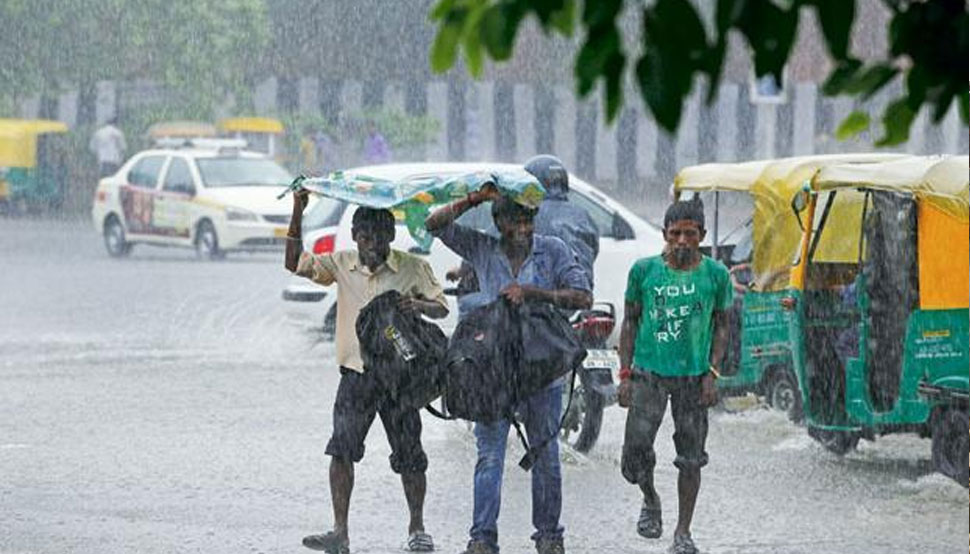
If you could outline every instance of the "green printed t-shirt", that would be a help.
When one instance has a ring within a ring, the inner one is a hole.
[[[713,311],[730,309],[733,299],[733,290],[728,271],[723,264],[705,256],[695,268],[685,271],[669,268],[660,255],[638,260],[630,270],[625,297],[626,302],[641,304],[641,320],[634,347],[634,363],[638,369],[650,371],[658,375],[676,377],[702,375],[708,371],[713,331]]]

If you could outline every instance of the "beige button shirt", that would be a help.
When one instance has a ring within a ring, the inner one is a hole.
[[[387,259],[373,274],[366,265],[360,264],[357,251],[349,250],[322,255],[316,255],[303,251],[295,273],[322,285],[337,284],[336,356],[338,365],[357,371],[364,372],[355,325],[360,310],[375,297],[389,290],[396,290],[405,295],[416,296],[438,303],[447,310],[449,306],[428,262],[418,257],[392,248]]]

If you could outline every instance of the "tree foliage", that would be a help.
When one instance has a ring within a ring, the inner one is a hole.
[[[262,0],[195,0],[191,2],[172,2],[160,0],[5,0],[0,6],[0,94],[13,97],[36,93],[56,94],[73,87],[81,87],[108,79],[131,80],[141,78],[160,81],[194,102],[218,98],[220,93],[242,89],[257,57],[268,42],[270,33]]]
[[[496,61],[508,60],[513,54],[517,31],[524,20],[534,16],[544,31],[570,37],[578,26],[583,36],[573,67],[577,93],[585,98],[602,80],[607,121],[615,120],[623,101],[623,77],[631,71],[640,95],[659,125],[671,133],[678,128],[684,103],[697,76],[706,76],[708,102],[715,98],[725,60],[730,32],[739,32],[751,49],[756,76],[772,75],[780,82],[785,65],[792,52],[802,8],[815,10],[834,67],[823,86],[823,93],[868,99],[899,77],[905,82],[902,94],[890,103],[882,117],[885,133],[877,145],[894,145],[907,141],[911,124],[922,107],[926,105],[936,123],[942,120],[956,99],[964,125],[968,122],[967,53],[968,16],[965,0],[882,0],[892,14],[888,31],[890,50],[886,58],[866,63],[852,55],[849,46],[856,7],[855,0],[716,0],[713,21],[706,25],[690,0],[659,0],[638,4],[643,23],[637,38],[639,53],[627,52],[618,21],[624,9],[624,0],[438,0],[430,14],[438,29],[431,51],[431,69],[440,72],[453,67],[460,51],[472,76],[481,75],[484,55]],[[845,137],[867,128],[868,118],[856,113],[840,127]]]

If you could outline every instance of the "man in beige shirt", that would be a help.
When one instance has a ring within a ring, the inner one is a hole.
[[[333,411],[333,433],[325,451],[331,458],[329,475],[334,517],[334,530],[321,534],[309,535],[302,540],[305,547],[334,554],[349,554],[348,511],[354,480],[354,464],[362,459],[366,435],[376,415],[380,415],[392,451],[390,462],[393,471],[400,474],[410,513],[407,547],[409,551],[430,551],[434,548],[432,538],[424,529],[423,506],[425,496],[427,459],[420,442],[421,420],[417,410],[399,406],[371,374],[364,370],[354,324],[360,311],[370,300],[386,291],[396,290],[403,296],[399,308],[435,318],[445,317],[448,312],[447,302],[429,264],[421,258],[390,248],[395,232],[394,218],[390,211],[360,207],[353,215],[352,235],[358,249],[319,255],[303,252],[301,234],[302,215],[307,203],[307,192],[295,193],[285,257],[285,268],[325,286],[337,282],[336,356],[341,375]]]

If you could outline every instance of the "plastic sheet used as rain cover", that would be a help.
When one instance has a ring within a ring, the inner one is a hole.
[[[429,250],[433,237],[424,229],[424,222],[433,206],[451,202],[481,188],[487,184],[493,184],[504,194],[516,202],[536,209],[545,197],[546,191],[534,177],[524,171],[518,172],[478,172],[455,176],[422,175],[400,180],[386,180],[355,172],[334,172],[325,177],[313,178],[298,178],[290,188],[301,187],[311,192],[346,202],[367,207],[393,210],[398,220],[403,219],[411,235],[422,249]]]

